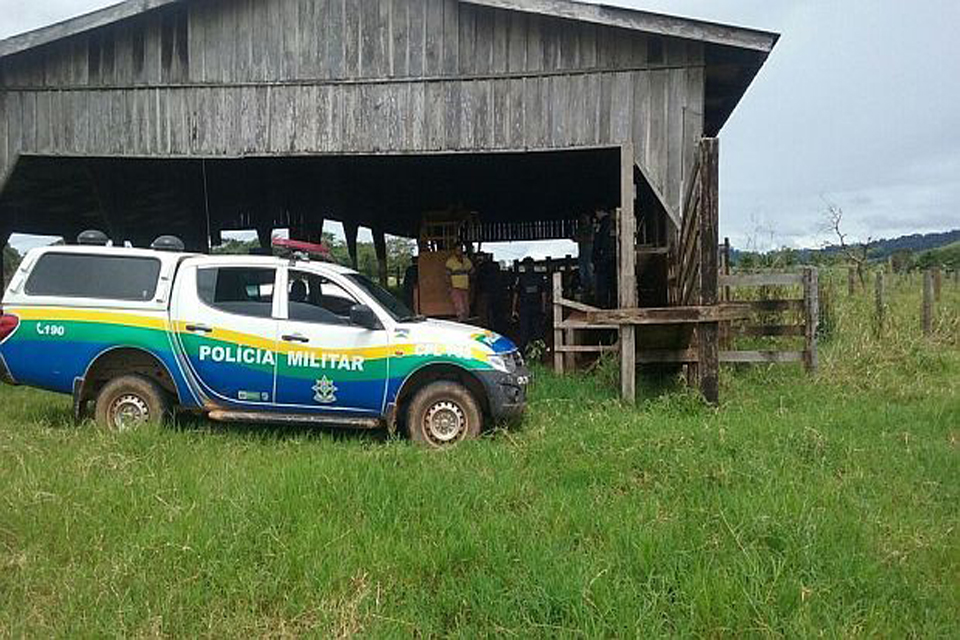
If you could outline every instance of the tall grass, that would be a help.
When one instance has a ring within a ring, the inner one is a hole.
[[[960,293],[946,287],[935,337],[921,338],[916,286],[892,286],[888,328],[881,338],[871,328],[872,299],[834,296],[836,329],[823,347],[821,374],[812,379],[795,366],[724,369],[721,409],[708,408],[674,379],[644,379],[638,408],[621,406],[607,366],[591,376],[558,378],[539,370],[526,421],[445,453],[426,452],[402,440],[346,433],[223,427],[196,422],[120,435],[71,424],[69,400],[27,389],[0,389],[0,635],[265,636],[626,636],[857,635],[947,637],[960,636],[960,360],[957,317]]]

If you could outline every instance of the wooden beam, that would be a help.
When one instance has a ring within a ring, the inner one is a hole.
[[[273,227],[268,225],[269,226],[258,226],[256,230],[258,237],[259,244],[262,249],[269,249],[272,245],[272,241]]]
[[[618,218],[618,307],[623,308],[637,307],[638,297],[636,275],[636,218],[634,208],[636,193],[634,170],[634,149],[632,143],[621,146],[620,170],[621,188],[620,208]],[[621,360],[621,394],[624,401],[631,404],[636,402],[636,328],[632,325],[621,325],[619,333]]]
[[[719,142],[715,137],[700,141],[701,169],[700,173],[701,187],[700,244],[700,305],[717,305],[719,291],[718,252],[719,236],[718,232],[719,216]],[[719,403],[719,326],[717,321],[698,325],[697,334],[700,390],[707,402],[714,404]]]
[[[613,325],[658,325],[693,324],[748,319],[753,315],[749,306],[744,304],[718,304],[707,306],[668,307],[600,310],[587,314],[587,322],[592,324]]]
[[[562,299],[558,301],[561,306],[567,308],[577,311],[588,313],[602,310],[600,308],[584,304],[576,301],[566,299]]]
[[[558,348],[554,347],[556,352],[562,354],[591,353],[602,353],[611,352],[616,353],[619,349],[619,345],[613,344],[615,345],[563,345]]]
[[[697,362],[698,356],[697,349],[666,350],[661,350],[639,350],[637,353],[637,360],[639,364],[680,364],[693,363]]]
[[[378,264],[378,271],[380,283],[385,289],[388,285],[387,256],[385,234],[383,230],[375,229],[373,233],[374,246]]]
[[[596,324],[583,321],[567,319],[561,322],[558,326],[563,329],[586,330],[619,330],[620,325],[616,324]]]
[[[465,3],[585,22],[667,36],[753,50],[768,54],[779,40],[779,34],[662,14],[566,0],[460,0]]]
[[[650,174],[645,168],[642,162],[635,159],[637,169],[662,207],[675,228],[679,230],[682,224],[680,214],[668,201],[655,181],[650,178]]]
[[[0,57],[4,57],[80,33],[102,27],[150,10],[183,0],[128,0],[117,4],[70,19],[14,36],[0,41]]]
[[[358,270],[358,252],[357,239],[359,227],[358,223],[354,221],[343,221],[342,224],[347,244],[349,256],[351,261],[352,269]]]

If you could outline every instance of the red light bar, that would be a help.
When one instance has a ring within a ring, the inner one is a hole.
[[[328,258],[332,257],[330,251],[325,245],[290,239],[276,238],[272,240],[272,247],[303,252],[307,254],[319,255]]]

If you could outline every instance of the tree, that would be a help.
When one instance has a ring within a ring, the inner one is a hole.
[[[865,280],[864,267],[867,261],[872,238],[868,238],[865,242],[850,245],[846,242],[849,236],[842,231],[843,210],[838,206],[828,202],[825,215],[826,219],[826,228],[836,236],[839,242],[839,251],[849,262],[855,266],[857,275],[861,285],[865,287]]]

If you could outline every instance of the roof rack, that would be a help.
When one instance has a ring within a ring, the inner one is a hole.
[[[322,244],[312,243],[297,240],[280,238],[273,238],[272,245],[278,252],[280,256],[288,258],[292,261],[309,261],[312,259],[328,262],[334,262],[333,257],[328,247]]]

